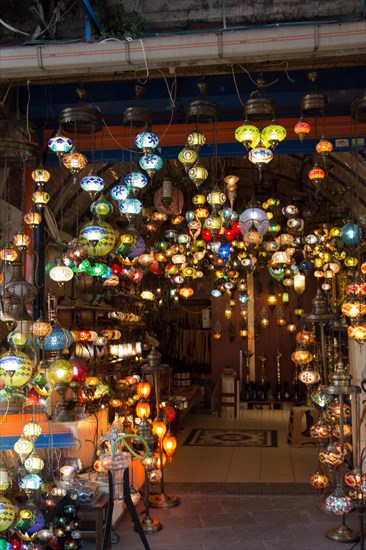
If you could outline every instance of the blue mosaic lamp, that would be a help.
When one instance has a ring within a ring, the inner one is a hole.
[[[118,202],[121,201],[126,200],[128,196],[129,192],[129,190],[127,186],[119,184],[116,184],[111,190],[110,194],[112,199]]]
[[[153,177],[156,171],[162,168],[163,164],[163,161],[161,157],[155,154],[145,154],[145,155],[141,157],[139,163],[140,167],[146,171],[149,175],[151,177]]]
[[[218,251],[218,255],[225,263],[231,254],[230,245],[226,243],[222,243]]]
[[[128,173],[124,176],[124,180],[128,188],[130,188],[133,190],[143,189],[148,184],[148,180],[146,176],[140,172],[138,171],[133,171]],[[156,155],[151,155],[154,156]]]
[[[119,209],[121,213],[127,216],[131,216],[137,215],[141,212],[143,208],[143,204],[142,203],[139,199],[133,198],[129,198],[119,203]]]
[[[69,330],[59,327],[54,327],[51,333],[45,337],[43,341],[42,346],[38,338],[34,339],[38,347],[42,347],[43,350],[48,352],[55,351],[62,351],[72,345],[74,341],[73,337]]]
[[[73,146],[71,139],[66,137],[59,130],[54,137],[50,138],[48,142],[48,146],[52,152],[56,153],[59,158],[62,158],[63,155],[69,153]]]
[[[153,151],[158,145],[159,143],[159,139],[155,134],[151,132],[146,131],[139,134],[135,137],[135,143],[138,148],[143,150],[145,152],[149,153]]]
[[[92,221],[83,228],[80,233],[82,237],[89,241],[92,245],[96,246],[99,241],[104,237],[106,233],[105,229],[93,221]]]
[[[89,195],[93,198],[104,189],[104,187],[105,183],[103,179],[97,176],[93,175],[88,175],[90,176],[83,177],[80,183],[81,188],[85,191],[89,193]]]

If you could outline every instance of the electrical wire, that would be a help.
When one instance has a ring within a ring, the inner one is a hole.
[[[0,18],[0,24],[2,25],[9,30],[10,30],[13,32],[26,36],[31,38],[32,36],[32,35],[26,32],[20,30],[10,25]]]

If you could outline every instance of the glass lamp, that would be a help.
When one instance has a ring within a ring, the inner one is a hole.
[[[189,178],[193,181],[197,188],[206,180],[208,176],[208,172],[204,165],[199,161],[198,161],[189,169],[188,174]]]
[[[26,250],[30,244],[31,240],[29,236],[23,233],[18,233],[13,236],[12,241],[15,246],[21,250]]]
[[[205,136],[198,130],[195,130],[189,134],[187,138],[187,146],[193,150],[197,152],[201,149],[201,147],[205,144],[206,140]]]
[[[356,245],[360,242],[362,235],[362,229],[357,224],[353,223],[346,223],[341,229],[341,239],[345,245],[349,246]]]
[[[41,190],[36,190],[32,195],[32,200],[36,207],[40,209],[44,208],[44,206],[48,203],[50,199],[50,195],[48,193]]]
[[[68,360],[64,359],[57,359],[51,363],[48,370],[48,376],[50,383],[56,384],[67,384],[72,381],[73,375],[73,369],[71,364]]]
[[[186,171],[187,172],[197,160],[198,156],[196,151],[195,151],[191,148],[187,146],[185,146],[180,152],[178,155],[178,159],[183,165]]]
[[[102,178],[94,175],[88,175],[90,176],[83,177],[80,183],[80,187],[85,191],[89,193],[92,199],[93,198],[104,189],[105,182]]]
[[[38,188],[41,188],[49,181],[50,177],[50,173],[41,166],[40,166],[32,172],[31,176],[32,178],[35,182]]]
[[[303,141],[306,136],[310,133],[311,128],[309,124],[301,117],[299,121],[295,124],[294,129],[295,134],[297,135],[301,142]]]
[[[135,138],[135,145],[145,153],[150,153],[157,147],[159,143],[159,139],[154,133],[146,131],[139,133]]]
[[[124,176],[124,180],[127,187],[128,188],[132,189],[133,191],[143,189],[148,184],[148,180],[146,176],[142,173],[138,171],[133,171],[128,173]],[[158,169],[160,168],[155,168]]]
[[[275,121],[272,121],[270,125],[266,126],[261,133],[261,139],[263,143],[269,143],[274,150],[277,147],[279,143],[285,139],[286,135],[286,129]]]
[[[65,154],[62,159],[64,166],[70,171],[73,176],[73,182],[76,183],[76,176],[87,166],[88,162],[87,158],[83,154],[79,152],[74,148],[70,153]]]
[[[98,243],[106,234],[106,232],[104,228],[93,220],[83,227],[80,232],[81,237],[87,240],[91,244],[96,247]]]
[[[128,187],[125,185],[118,184],[112,187],[110,194],[112,199],[118,202],[124,200],[128,197],[129,191]]]
[[[8,265],[15,261],[18,257],[18,252],[13,246],[12,244],[8,247],[0,250],[0,259],[4,261]]]
[[[269,221],[266,212],[262,209],[258,207],[256,203],[253,200],[244,211],[241,215],[239,219],[239,226],[242,233],[244,234],[251,230],[253,225],[261,235],[265,235],[268,230],[269,225]]]
[[[244,145],[244,147],[248,150],[256,147],[260,140],[260,133],[259,129],[255,126],[245,122],[242,126],[238,127],[235,131],[235,139]]]
[[[316,164],[315,164],[313,168],[309,171],[308,176],[311,182],[312,182],[317,186],[318,186],[324,181],[325,177],[325,171]]]
[[[41,222],[42,221],[42,217],[39,213],[32,210],[31,210],[24,215],[24,220],[27,225],[33,229],[37,227]]]
[[[156,171],[161,169],[163,165],[163,161],[161,157],[155,154],[146,154],[141,157],[139,163],[140,167],[146,171],[149,175],[152,178],[156,172]]]
[[[52,280],[56,282],[60,285],[62,285],[66,282],[70,281],[73,277],[74,273],[72,269],[68,267],[60,265],[54,267],[50,270],[49,275]]]
[[[263,145],[260,141],[258,146],[252,149],[249,153],[248,157],[250,161],[257,166],[260,170],[267,164],[273,160],[273,154],[271,150]]]
[[[59,158],[62,158],[64,154],[66,154],[70,152],[73,146],[71,139],[68,138],[63,135],[62,134],[60,129],[55,136],[48,141],[48,146],[52,152],[56,153]]]

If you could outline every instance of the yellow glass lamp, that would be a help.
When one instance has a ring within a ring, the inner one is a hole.
[[[137,384],[137,386],[136,391],[139,398],[142,399],[147,399],[149,396],[151,392],[151,386],[149,382],[145,381],[142,381]]]
[[[73,375],[73,369],[71,364],[68,360],[64,359],[57,359],[53,361],[49,367],[47,374],[50,384],[67,384],[72,381]]]
[[[152,425],[152,433],[158,437],[160,441],[161,440],[163,439],[166,433],[167,428],[165,423],[159,415],[154,421]]]
[[[165,436],[163,440],[163,446],[165,453],[166,453],[168,462],[172,462],[172,456],[174,453],[176,449],[177,445],[177,441],[175,436],[171,434],[170,429]]]
[[[137,402],[136,407],[136,413],[137,417],[141,420],[144,418],[148,418],[150,415],[150,406],[148,402],[144,399],[142,398]]]

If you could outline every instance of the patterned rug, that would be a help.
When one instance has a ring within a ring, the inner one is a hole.
[[[277,447],[277,432],[273,430],[229,429],[197,429],[193,429],[182,445],[201,446],[216,446],[239,447]]]

